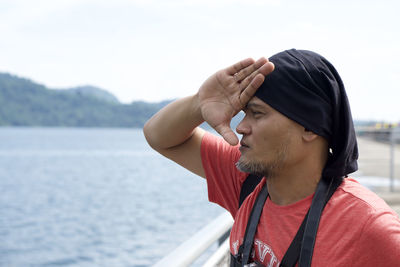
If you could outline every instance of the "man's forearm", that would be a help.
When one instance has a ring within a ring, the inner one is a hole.
[[[168,105],[155,114],[145,125],[143,130],[148,143],[156,150],[161,150],[171,148],[181,144],[191,137],[196,127],[204,121],[200,110],[197,93],[196,95],[191,96],[180,99],[173,102]]]

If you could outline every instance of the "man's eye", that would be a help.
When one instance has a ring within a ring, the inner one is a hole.
[[[253,116],[261,115],[264,113],[257,111],[252,111],[251,114],[252,112]]]
[[[248,109],[244,109],[242,110],[246,113],[244,114],[248,114],[252,116],[259,116],[264,114],[265,113],[256,110]]]

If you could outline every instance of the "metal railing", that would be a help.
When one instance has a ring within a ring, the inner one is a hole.
[[[153,266],[158,267],[182,267],[189,266],[212,245],[229,232],[233,224],[232,216],[228,212],[224,212],[214,220],[199,231],[188,240],[183,243],[169,254],[163,258]],[[206,266],[216,266],[214,265],[209,265],[217,261],[218,255],[223,255],[221,250],[225,249],[229,247],[228,243],[225,240],[223,248],[219,248],[217,256],[213,255],[212,262],[207,261]]]
[[[368,127],[357,127],[356,129],[357,135],[363,137],[367,137],[379,142],[389,143],[389,173],[390,183],[389,187],[391,192],[394,192],[395,188],[395,152],[396,146],[400,141],[400,127],[387,128],[383,129],[372,129]]]
[[[214,267],[219,266],[217,267],[226,266],[224,267],[229,266],[230,262],[230,253],[229,242],[229,238],[225,238],[227,239],[221,244],[217,250],[202,267]]]
[[[393,192],[394,190],[394,175],[395,168],[395,145],[399,140],[400,142],[400,127],[395,127],[397,128],[391,129],[390,140],[390,184],[390,191]]]

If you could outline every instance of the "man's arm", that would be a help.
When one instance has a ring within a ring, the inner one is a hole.
[[[200,151],[201,139],[205,131],[198,127],[204,120],[199,107],[198,94],[192,96],[177,100],[169,104],[153,116],[145,125],[143,130],[146,138],[151,147],[166,157],[172,160],[196,174],[204,178],[205,176],[201,161]]]
[[[166,157],[172,160],[201,177],[206,177],[202,164],[200,151],[201,147],[201,140],[204,134],[203,130],[198,127],[204,120],[219,133],[230,144],[235,146],[238,142],[238,138],[231,129],[229,125],[231,120],[247,103],[264,80],[265,76],[273,70],[274,66],[263,57],[255,63],[252,59],[243,60],[225,69],[219,71],[206,80],[195,95],[177,100],[165,107],[153,116],[144,126],[144,133],[147,140],[151,147]]]

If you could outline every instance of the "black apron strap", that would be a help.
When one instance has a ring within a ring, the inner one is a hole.
[[[249,174],[246,178],[242,185],[239,198],[239,203],[238,208],[240,208],[242,204],[247,197],[249,195],[253,192],[255,188],[261,181],[263,177],[263,176],[253,174]],[[241,267],[241,260],[243,248],[243,243],[239,248],[239,253],[235,256],[231,254],[230,267]]]
[[[319,188],[317,187],[316,195],[314,196],[312,206],[317,196],[317,192],[325,191],[326,193],[323,200],[322,199],[323,206],[319,216],[316,213],[316,209],[311,210],[311,206],[307,213],[296,235],[284,256],[281,262],[280,266],[285,267],[291,267],[295,265],[299,259],[300,255],[308,255],[305,257],[309,257],[309,264],[304,262],[302,263],[299,262],[299,266],[311,266],[311,259],[313,251],[315,240],[320,218],[322,213],[323,209],[333,194],[342,182],[342,178],[330,179],[332,180],[328,182],[323,178],[321,178],[325,180],[318,184],[326,184]],[[310,242],[306,244],[303,243],[305,230],[308,225],[309,233],[315,232],[315,235],[311,237],[309,235],[307,239]],[[314,219],[314,224],[309,224],[309,217],[314,217],[318,216],[318,223],[316,224],[316,220]],[[308,253],[312,252],[310,254],[301,254],[302,249]],[[303,249],[307,247],[312,249]],[[323,189],[320,188],[323,187]]]
[[[342,181],[342,179],[329,179],[321,178],[320,182],[319,182],[310,208],[289,248],[282,259],[280,267],[290,267],[295,266],[300,256],[299,267],[311,266],[311,262],[316,235],[317,232],[322,211],[328,201]],[[257,227],[265,202],[268,197],[268,191],[266,184],[258,195],[249,218],[244,237],[243,243],[239,250],[239,256],[243,255],[240,260],[242,266],[248,263],[253,244],[255,234]]]
[[[301,243],[303,236],[306,223],[309,212],[310,211],[308,211],[296,235],[292,241],[282,260],[280,264],[280,267],[294,267],[297,262],[299,258],[301,247]]]
[[[264,176],[258,176],[254,174],[249,174],[246,178],[242,185],[239,198],[239,208],[248,195],[254,191],[255,187],[259,184],[263,177]]]
[[[268,191],[266,183],[257,197],[249,218],[244,237],[243,244],[243,255],[241,259],[242,263],[243,264],[247,264],[249,260],[255,234],[261,214],[266,200],[268,197]]]
[[[331,179],[328,182],[324,177],[319,184],[324,184],[324,190],[320,190],[320,193],[317,191],[310,208],[308,218],[305,227],[300,254],[299,267],[307,266],[311,266],[311,262],[318,228],[322,212],[325,206],[342,181],[342,179]]]
[[[234,254],[231,254],[230,259],[230,267],[241,267],[240,262],[235,258],[236,257],[232,255]]]

